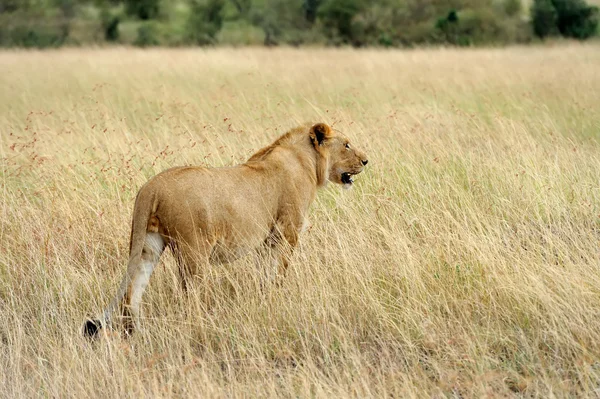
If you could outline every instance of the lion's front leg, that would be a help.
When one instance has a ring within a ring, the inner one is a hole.
[[[273,258],[277,265],[277,281],[279,282],[286,275],[294,250],[298,243],[299,235],[302,230],[306,220],[302,217],[298,217],[291,219],[283,219],[278,221],[275,227],[275,232],[272,246],[273,254]]]

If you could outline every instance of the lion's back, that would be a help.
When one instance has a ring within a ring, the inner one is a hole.
[[[264,238],[266,227],[270,225],[275,214],[278,200],[264,186],[261,179],[253,171],[240,167],[224,168],[176,167],[162,172],[151,179],[140,190],[140,195],[153,198],[155,203],[153,214],[158,220],[161,227],[159,231],[168,236],[174,237],[195,237],[200,232],[214,239],[227,241],[229,245],[240,239],[253,241]]]

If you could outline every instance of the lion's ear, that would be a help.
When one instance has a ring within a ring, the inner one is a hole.
[[[315,146],[319,146],[323,144],[326,140],[332,137],[332,130],[327,124],[323,123],[318,123],[311,127],[309,135],[312,141]]]

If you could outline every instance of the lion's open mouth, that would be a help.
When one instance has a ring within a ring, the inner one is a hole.
[[[348,172],[344,172],[343,174],[342,172],[341,179],[342,183],[345,184],[352,185],[354,181],[353,177],[351,176],[353,175]]]

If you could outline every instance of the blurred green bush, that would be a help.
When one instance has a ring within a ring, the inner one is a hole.
[[[598,30],[598,7],[594,6],[590,6],[583,0],[534,0],[531,10],[532,22],[533,28],[536,35],[541,38],[557,35],[583,40],[588,38],[597,34]]]
[[[108,42],[142,46],[223,45],[338,45],[392,47],[422,45],[498,45],[529,42],[537,37],[561,36],[583,40],[598,34],[598,9],[582,0],[534,0],[530,8],[525,8],[520,0],[234,0],[0,0],[0,46],[49,47]]]

